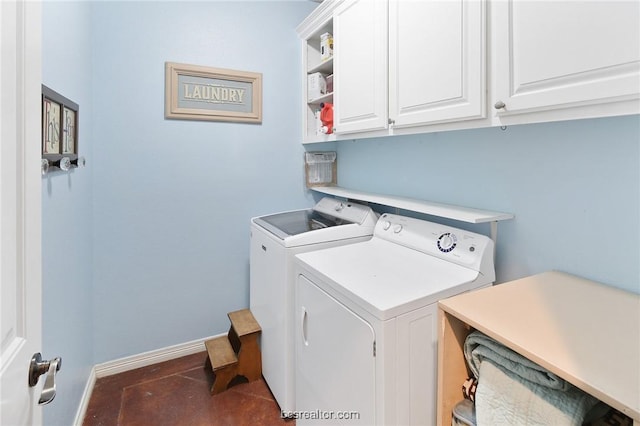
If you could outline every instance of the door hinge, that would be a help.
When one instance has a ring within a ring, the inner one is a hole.
[[[376,341],[373,341],[373,357],[376,357]]]

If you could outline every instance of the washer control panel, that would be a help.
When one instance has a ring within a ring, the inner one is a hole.
[[[339,200],[334,198],[324,197],[314,206],[313,210],[328,217],[351,223],[364,224],[367,220],[373,218],[373,221],[377,219],[376,213],[369,207],[364,205],[352,202]]]
[[[374,236],[462,265],[474,268],[478,267],[490,257],[492,268],[493,256],[493,241],[487,236],[415,218],[386,213],[379,218],[374,232]]]

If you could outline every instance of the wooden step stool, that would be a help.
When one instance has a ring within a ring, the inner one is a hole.
[[[211,389],[212,396],[227,389],[233,380],[238,376],[242,376],[250,382],[261,378],[261,354],[258,342],[258,337],[261,332],[261,328],[249,309],[245,309],[228,313],[231,324],[227,336],[222,336],[206,341],[205,345],[208,353],[208,361],[214,373],[214,380]]]

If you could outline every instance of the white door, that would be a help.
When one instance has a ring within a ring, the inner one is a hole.
[[[28,425],[41,423],[41,411],[37,406],[44,378],[40,380],[40,386],[28,387],[29,364],[33,354],[40,351],[41,338],[41,214],[40,139],[41,47],[41,32],[40,3],[35,1],[0,1],[0,41],[2,47],[0,57],[0,301],[0,425]]]
[[[475,0],[418,1],[391,0],[389,10],[389,116],[395,127],[400,127],[481,118],[486,115],[486,67],[485,2]]]
[[[388,96],[387,83],[388,73],[387,69],[388,59],[388,8],[386,0],[351,0],[343,2],[335,11],[333,20],[334,36],[334,123],[336,133],[347,133],[386,129],[388,125]]]
[[[376,425],[375,382],[375,334],[371,325],[300,274],[297,279],[296,298],[296,411],[302,414],[310,414],[310,418],[302,417],[297,418],[296,425]]]
[[[634,1],[503,1],[492,2],[492,33],[493,81],[495,96],[491,103],[499,115],[507,115],[511,112],[532,112],[549,109],[591,105],[637,98],[640,90],[640,2]]]

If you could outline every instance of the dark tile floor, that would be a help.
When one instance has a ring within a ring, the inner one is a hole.
[[[212,376],[210,368],[205,368],[206,351],[173,360],[98,379],[94,387],[82,426],[149,426],[189,426],[208,425],[241,426],[247,425],[258,426],[284,425],[295,426],[295,421],[281,419],[279,408],[264,380],[238,384],[215,396],[210,395]]]

